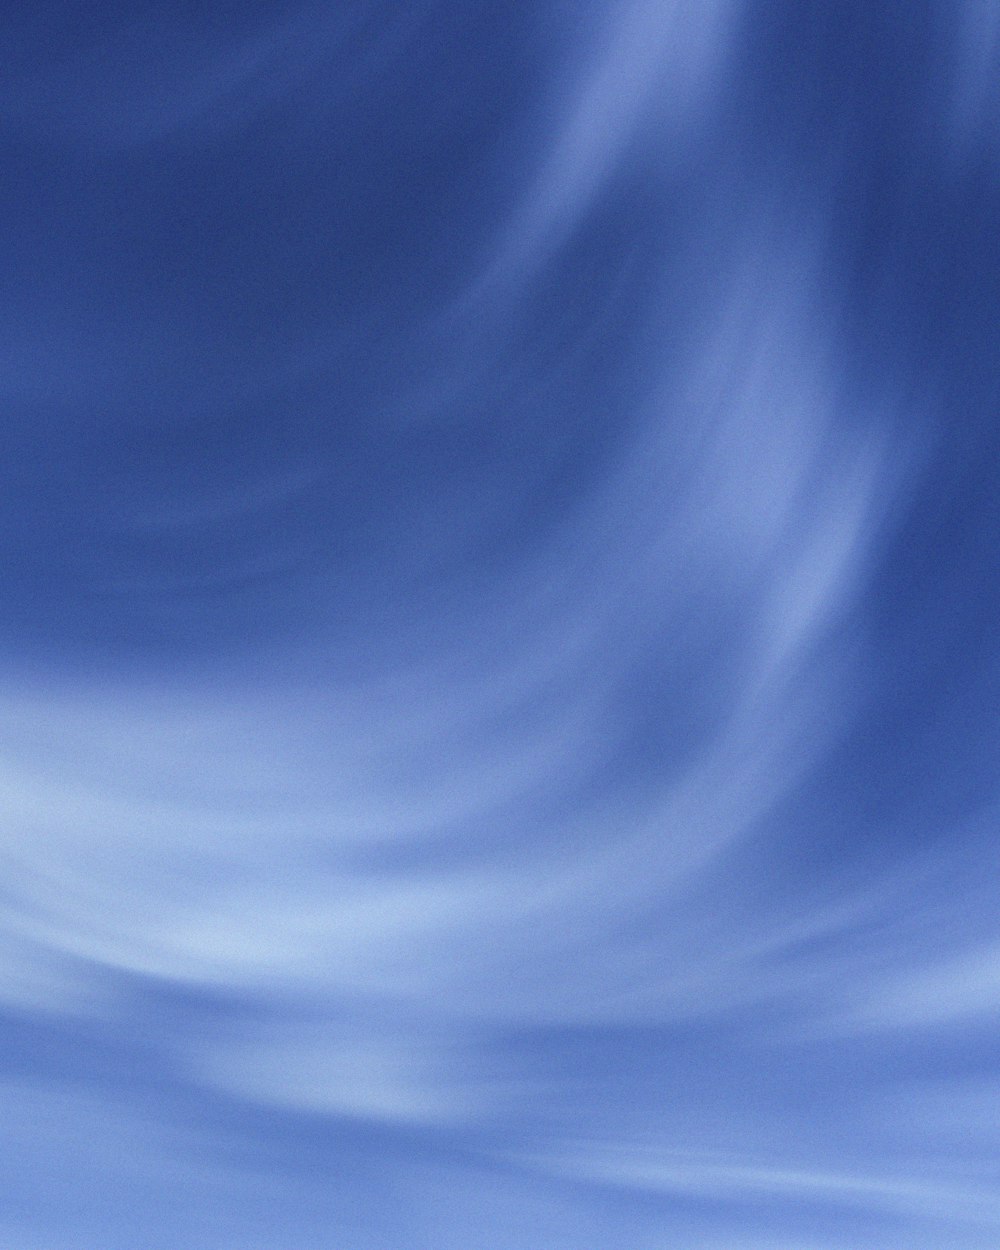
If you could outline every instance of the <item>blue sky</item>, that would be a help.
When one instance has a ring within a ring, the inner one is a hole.
[[[0,900],[0,1239],[7,1250],[326,1250],[858,1250],[994,1250],[1000,1237],[1000,921],[997,912],[1000,296],[1000,2],[808,4],[738,0],[340,5],[92,6],[41,3],[9,9],[0,242],[5,257],[0,741],[4,836]]]

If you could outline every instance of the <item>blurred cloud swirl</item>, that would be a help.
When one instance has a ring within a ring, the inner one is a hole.
[[[996,906],[999,298],[998,5],[648,0],[596,4],[392,3],[96,9],[42,2],[10,16],[2,204],[6,261],[1,740],[5,836],[0,911],[0,1240],[11,1250],[158,1247],[729,1250],[993,1250],[1000,1235],[1000,912]]]

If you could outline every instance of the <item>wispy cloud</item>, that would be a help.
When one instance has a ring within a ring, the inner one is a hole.
[[[0,1182],[3,1234],[13,1246],[135,1245],[137,1210],[149,1245],[541,1247],[988,1250],[1000,1218],[991,1183],[998,1076],[990,1042],[1000,996],[1000,933],[995,908],[993,384],[986,63],[992,18],[964,8],[908,31],[908,71],[891,73],[901,29],[884,5],[822,21],[804,9],[636,0],[599,9],[347,5],[333,14],[286,6],[214,25],[184,14],[97,16],[85,31],[46,11],[14,22],[11,182],[2,202],[12,257],[3,529],[0,943],[0,1101],[10,1175]],[[916,78],[934,26],[949,37],[939,101]]]

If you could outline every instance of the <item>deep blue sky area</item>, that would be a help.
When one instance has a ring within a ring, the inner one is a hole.
[[[1000,0],[816,3],[693,0],[345,4],[8,5],[0,109],[0,252],[3,257],[0,594],[0,1243],[7,1250],[791,1250],[995,1250],[1000,1236],[1000,926],[997,762],[1000,757]]]

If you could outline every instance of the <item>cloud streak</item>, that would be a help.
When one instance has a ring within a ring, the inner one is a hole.
[[[183,15],[103,19],[82,37],[45,14],[17,25],[12,115],[23,196],[4,198],[19,328],[8,398],[0,793],[5,814],[0,916],[0,1083],[5,1125],[4,1233],[12,1245],[135,1245],[136,1222],[96,1179],[111,1172],[153,1245],[525,1246],[935,1247],[986,1250],[1000,1217],[990,1186],[998,1074],[989,1043],[1000,989],[992,846],[996,581],[984,558],[995,517],[987,298],[995,283],[983,214],[983,53],[967,50],[933,102],[914,72],[889,74],[902,33],[884,5],[824,25],[788,6],[639,2],[577,11],[348,5],[334,17],[300,7],[210,30]],[[972,17],[942,13],[904,38],[916,65],[940,26],[964,49]]]

